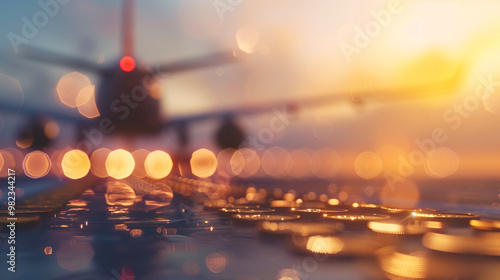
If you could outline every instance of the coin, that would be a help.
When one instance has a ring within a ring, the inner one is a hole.
[[[445,252],[467,254],[471,254],[495,256],[500,256],[500,233],[496,232],[486,232],[478,234],[455,234],[445,233],[427,232],[422,239],[422,244],[426,247],[433,250]]]
[[[260,231],[265,233],[279,235],[297,234],[302,236],[319,235],[335,234],[340,232],[344,229],[344,225],[341,223],[328,223],[312,222],[290,221],[264,221],[259,223],[258,227]]]
[[[478,230],[489,231],[500,231],[500,221],[496,220],[470,220],[469,222],[471,227],[472,227]]]
[[[235,214],[231,217],[235,222],[245,224],[255,224],[260,221],[286,221],[299,219],[301,217],[298,215],[293,215],[265,214]]]
[[[318,235],[306,236],[292,235],[292,243],[293,249],[303,253],[314,254],[319,257],[322,255],[325,257],[330,256],[353,257],[362,257],[371,256],[379,249],[383,246],[373,238],[364,234],[356,234],[354,235]]]
[[[412,218],[415,219],[431,221],[438,221],[444,223],[442,224],[461,226],[469,225],[469,221],[473,219],[477,219],[480,217],[474,214],[468,213],[426,213],[412,212]]]
[[[303,218],[316,218],[321,217],[325,215],[343,213],[349,211],[346,209],[340,209],[342,208],[335,209],[331,209],[311,208],[291,208],[291,213],[300,215]]]
[[[442,227],[441,222],[431,221],[425,221],[413,220],[409,222],[402,222],[390,220],[382,220],[380,221],[370,221],[368,224],[368,228],[375,232],[379,233],[395,235],[419,235],[423,234],[431,229],[438,229]]]
[[[275,211],[274,209],[269,209],[257,208],[246,206],[242,206],[244,207],[225,207],[220,209],[219,211],[219,215],[227,217],[230,217],[235,214],[267,214],[271,213]]]
[[[366,229],[367,222],[374,221],[386,220],[390,218],[390,217],[386,215],[367,213],[356,213],[354,214],[326,214],[322,217],[325,219],[329,219],[338,221],[344,223],[346,229],[354,229],[352,230]]]

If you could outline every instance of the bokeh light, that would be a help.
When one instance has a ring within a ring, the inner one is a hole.
[[[84,240],[71,239],[62,241],[56,254],[58,264],[63,268],[70,271],[75,271],[86,267],[89,265],[95,254],[95,253],[90,242]]]
[[[274,146],[264,152],[263,156],[261,161],[263,170],[269,175],[273,177],[284,177],[288,175],[293,165],[293,162],[289,152],[282,147]]]
[[[93,175],[97,177],[102,178],[108,177],[108,175],[105,164],[107,158],[111,150],[110,150],[106,148],[102,148],[95,150],[92,154],[90,158],[91,164],[91,171]]]
[[[425,169],[428,175],[435,178],[443,178],[452,175],[457,170],[459,166],[460,160],[457,154],[452,150],[448,148],[443,147],[432,150],[427,154],[425,165]]]
[[[260,159],[257,153],[253,150],[246,148],[236,150],[233,154],[230,161],[231,171],[236,175],[245,178],[255,175],[259,169],[261,164]]]
[[[19,134],[19,136],[16,140],[16,144],[19,148],[24,149],[31,147],[34,141],[34,137],[33,132],[29,129],[22,129]]]
[[[61,77],[56,87],[56,91],[59,99],[63,104],[69,107],[73,108],[77,107],[77,99],[79,94],[81,90],[87,87],[92,86],[90,80],[87,76],[82,74],[78,72],[72,72]]]
[[[99,116],[100,114],[97,107],[95,99],[95,87],[94,85],[90,85],[80,90],[76,99],[76,104],[78,108],[79,113],[87,118],[95,118]]]
[[[113,151],[109,153],[105,163],[106,169],[109,176],[116,179],[123,179],[131,175],[135,167],[135,162],[133,157],[131,153],[127,151],[122,149],[118,149]]]
[[[165,177],[169,175],[173,167],[173,163],[171,158],[169,154],[163,151],[157,150],[148,154],[145,160],[144,164],[147,175],[152,178],[156,179],[160,179]]]
[[[490,112],[496,114],[500,114],[500,83],[496,82],[488,86],[485,91],[483,97],[483,104],[485,109]]]
[[[46,176],[49,172],[51,168],[51,162],[49,157],[46,153],[39,151],[35,151],[26,155],[22,164],[24,172],[28,177],[33,178],[40,178]]]
[[[0,170],[3,170],[4,162],[5,162],[3,156],[1,152],[0,153]]]
[[[139,178],[143,178],[147,176],[148,175],[145,168],[145,161],[150,152],[148,150],[144,149],[140,149],[133,152],[132,155],[134,159],[135,163],[135,167],[133,172],[131,174]]]
[[[228,178],[232,176],[234,174],[231,167],[231,159],[235,151],[235,150],[231,148],[226,148],[228,149],[221,150],[218,155],[217,158],[218,165],[217,168],[218,175]]]
[[[66,152],[62,158],[61,164],[62,170],[65,176],[71,179],[79,179],[85,177],[88,173],[90,169],[90,161],[86,153],[80,150],[75,149]]]
[[[373,152],[367,151],[360,154],[356,159],[354,165],[356,174],[362,178],[367,179],[371,179],[377,176],[380,172],[382,168],[382,162],[379,156]]]
[[[47,122],[44,127],[44,133],[48,139],[55,139],[59,134],[60,128],[59,130],[59,126],[56,121],[51,120]]]
[[[236,34],[236,39],[239,49],[246,53],[252,53],[256,51],[256,48],[259,42],[259,39],[260,35],[258,31],[258,30],[253,27],[245,25],[239,28]]]
[[[208,255],[205,260],[207,268],[213,273],[217,274],[222,272],[225,270],[227,263],[227,256],[223,253],[219,252],[215,252]]]
[[[130,72],[134,70],[136,65],[134,58],[133,58],[130,56],[125,56],[120,59],[120,68],[125,72]]]
[[[192,173],[196,176],[200,178],[207,178],[213,175],[217,169],[217,159],[214,153],[209,150],[205,149],[200,149],[193,152],[190,162]]]

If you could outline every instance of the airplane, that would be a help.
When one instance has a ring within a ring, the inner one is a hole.
[[[191,70],[231,63],[238,63],[240,60],[234,51],[221,52],[190,60],[167,64],[161,64],[156,67],[149,67],[134,60],[134,36],[133,32],[134,4],[133,0],[124,0],[122,19],[122,40],[120,58],[110,65],[103,65],[28,46],[21,49],[21,57],[43,63],[91,72],[100,76],[102,81],[95,94],[99,116],[91,119],[80,116],[48,111],[33,105],[25,104],[21,109],[6,103],[0,104],[0,111],[18,112],[27,116],[30,120],[30,124],[19,131],[18,140],[31,139],[30,149],[41,150],[49,146],[52,140],[44,129],[48,122],[54,119],[61,122],[71,122],[81,128],[92,129],[111,135],[123,135],[127,137],[142,135],[156,135],[164,129],[172,129],[176,131],[181,152],[189,145],[189,126],[193,123],[211,119],[219,119],[220,125],[215,135],[215,140],[221,149],[241,147],[245,143],[246,135],[236,119],[243,116],[268,113],[277,108],[284,108],[285,112],[296,113],[298,107],[311,107],[348,100],[356,104],[362,104],[361,96],[366,97],[360,93],[351,93],[325,94],[317,97],[250,105],[239,108],[234,108],[164,120],[160,116],[160,103],[159,94],[155,92],[154,85],[158,76],[163,73],[171,73]],[[419,93],[433,89],[442,88],[447,92],[452,92],[463,76],[462,62],[450,80],[423,85],[404,88],[382,89],[371,92],[373,97],[388,96],[390,101],[419,97]],[[85,136],[79,135],[80,140]]]

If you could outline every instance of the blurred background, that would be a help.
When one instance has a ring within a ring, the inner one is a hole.
[[[55,0],[27,1],[3,0],[0,15],[0,177],[12,176],[12,168],[18,180],[1,190],[0,245],[4,253],[12,250],[7,246],[8,200],[16,196],[18,273],[9,275],[13,279],[150,279],[278,279],[492,279],[498,276],[500,197],[500,129],[500,37],[500,1],[481,0],[447,1],[219,0],[184,0],[160,1],[93,0],[83,1]],[[152,72],[156,79],[136,110],[123,96]],[[119,126],[122,133],[107,133],[101,122]],[[116,109],[136,112],[122,120]]]
[[[133,27],[135,34],[135,59],[154,68],[157,63],[173,62],[219,51],[233,51],[239,59],[239,63],[177,73],[161,74],[158,79],[161,87],[161,113],[165,119],[274,103],[295,104],[298,112],[277,126],[269,122],[284,112],[281,106],[266,113],[235,117],[251,144],[246,146],[258,155],[257,162],[233,171],[230,176],[253,177],[383,179],[393,175],[416,180],[439,179],[496,179],[500,173],[497,125],[500,111],[499,46],[498,3],[491,1],[273,1],[188,1],[136,1]],[[49,112],[82,115],[82,110],[64,105],[57,87],[68,74],[77,75],[82,87],[101,84],[102,78],[89,72],[30,61],[16,54],[16,49],[28,45],[101,64],[113,63],[120,58],[121,1],[60,1],[56,12],[45,20],[36,16],[44,8],[36,1],[4,1],[0,19],[0,101],[21,107],[36,106]],[[1,112],[1,146],[27,152],[30,148],[16,141],[20,128],[33,121],[21,113]],[[208,120],[190,125],[189,151],[206,148],[220,156],[213,134],[220,122]],[[175,134],[165,131],[154,137],[137,136],[132,149],[163,150],[174,154],[178,146]],[[59,123],[51,148],[74,147],[77,127],[69,123]],[[121,148],[126,139],[109,137],[98,148]],[[25,20],[40,23],[33,34],[23,34]],[[319,104],[300,106],[317,97],[329,97]],[[275,162],[284,162],[284,170],[276,170]],[[93,92],[86,102],[92,104]]]

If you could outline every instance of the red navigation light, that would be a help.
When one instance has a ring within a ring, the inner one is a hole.
[[[128,72],[134,70],[135,66],[135,60],[130,56],[124,56],[120,61],[120,67],[123,71]]]

